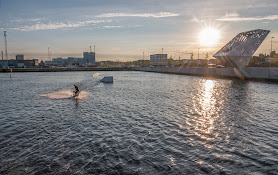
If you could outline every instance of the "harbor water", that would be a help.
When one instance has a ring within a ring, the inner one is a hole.
[[[142,72],[124,71],[120,72],[50,72],[14,73],[11,80],[9,73],[0,73],[0,174],[149,174],[278,174],[278,84],[240,80],[210,79],[199,77]],[[78,84],[81,92],[78,98],[72,98],[73,84]],[[106,84],[98,81],[105,76],[114,76],[114,83]]]

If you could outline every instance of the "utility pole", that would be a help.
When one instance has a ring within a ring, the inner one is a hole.
[[[199,52],[200,48],[198,48],[198,61],[199,59]]]
[[[3,62],[3,51],[1,51],[2,60]]]
[[[144,51],[143,53],[143,61],[144,59]]]
[[[94,46],[94,54],[95,52],[95,44]]]
[[[6,35],[6,31],[4,31],[5,45],[5,54],[6,60],[8,60],[8,56],[7,47],[7,42]]]
[[[163,47],[162,49],[162,55],[163,53]]]
[[[271,40],[271,50],[270,55],[272,52],[272,39],[275,37],[272,37]]]
[[[272,39],[275,37],[272,37],[271,40],[271,46],[270,59],[270,66],[271,68],[272,58],[272,54],[271,56],[272,52]]]
[[[50,60],[50,47],[48,47],[48,60]]]

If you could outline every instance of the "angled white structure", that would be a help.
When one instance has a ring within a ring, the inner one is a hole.
[[[222,65],[229,67],[243,68],[247,66],[249,62],[253,55],[264,40],[269,33],[270,32],[269,30],[265,30],[257,29],[258,30],[254,30],[240,33],[236,36],[230,41],[221,49],[215,54],[213,55],[217,60],[217,64]]]

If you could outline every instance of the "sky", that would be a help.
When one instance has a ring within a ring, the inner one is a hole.
[[[9,59],[15,59],[15,54],[24,54],[26,59],[31,59],[36,58],[40,60],[48,60],[48,47],[50,47],[51,57],[82,57],[82,52],[90,50],[89,46],[96,46],[96,61],[110,60],[115,61],[131,61],[141,59],[149,59],[149,54],[163,53],[167,53],[168,57],[186,59],[191,58],[189,53],[194,52],[194,58],[197,59],[198,50],[201,59],[208,53],[210,58],[215,53],[236,35],[241,32],[257,29],[261,29],[272,30],[255,54],[270,52],[272,36],[273,50],[278,50],[278,0],[248,0],[244,1],[236,0],[126,0],[0,0],[0,50],[5,50],[3,31],[7,31],[7,38]],[[200,33],[207,28],[212,28],[218,30],[220,35],[218,40],[215,44],[208,46],[200,44]]]

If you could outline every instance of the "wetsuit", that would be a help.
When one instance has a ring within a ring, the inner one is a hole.
[[[75,89],[75,92],[73,93],[77,94],[79,91],[79,90],[78,86],[74,85]]]

